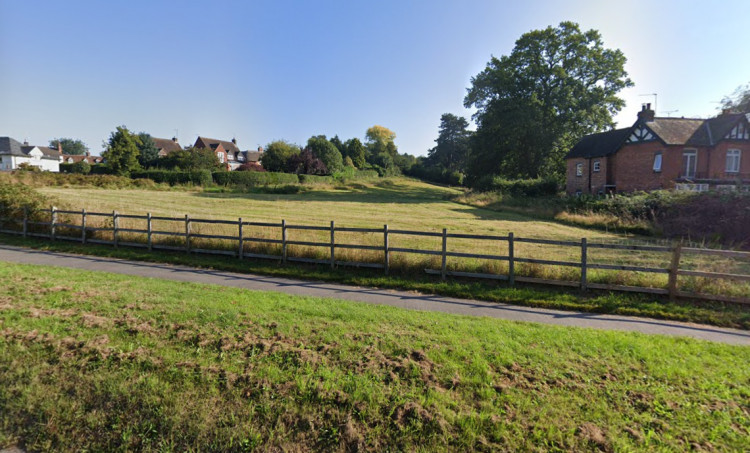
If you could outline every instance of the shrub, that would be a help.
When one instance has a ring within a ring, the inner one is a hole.
[[[51,203],[47,197],[39,193],[31,187],[25,184],[0,181],[0,217],[13,217],[18,218],[22,216],[25,207],[31,211],[48,208]]]
[[[305,184],[332,184],[336,181],[333,176],[325,176],[315,175],[299,174],[299,179],[300,183]]]
[[[74,163],[61,163],[59,166],[61,173],[89,174],[92,168],[88,162],[82,160],[78,162]]]
[[[182,184],[191,184],[201,186],[206,186],[211,184],[213,180],[210,171],[206,170],[184,171],[158,170],[148,170],[144,171],[134,172],[130,175],[134,179],[150,179],[159,183],[167,183],[171,185]]]
[[[481,191],[492,191],[499,192],[505,195],[510,195],[516,197],[534,197],[555,195],[560,191],[559,183],[554,179],[548,178],[524,179],[510,180],[490,175],[486,175],[475,181],[472,185],[473,189]]]
[[[240,185],[253,186],[270,185],[293,184],[299,184],[299,177],[295,174],[272,172],[238,172],[213,172],[213,180],[216,184],[225,186],[230,185]]]
[[[17,171],[26,172],[38,173],[42,171],[40,167],[35,166],[25,162],[18,165]]]
[[[107,164],[95,164],[91,166],[91,169],[90,174],[95,175],[109,175],[114,173],[112,171]]]
[[[237,168],[237,171],[249,171],[262,172],[266,172],[266,171],[259,162],[248,162],[241,165]]]

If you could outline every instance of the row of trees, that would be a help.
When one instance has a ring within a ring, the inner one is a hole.
[[[284,140],[278,140],[268,144],[261,158],[263,168],[270,171],[320,175],[336,174],[348,168],[377,170],[380,175],[393,175],[405,172],[416,162],[416,157],[405,154],[399,154],[395,142],[396,134],[386,127],[375,125],[366,131],[366,140],[363,144],[357,137],[342,141],[337,135],[330,139],[323,135],[310,137],[304,147]]]

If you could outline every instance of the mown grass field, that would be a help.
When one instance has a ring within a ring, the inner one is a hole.
[[[0,424],[0,447],[18,443],[30,450],[183,451],[372,451],[482,451],[513,450],[550,451],[673,451],[697,450],[746,451],[750,442],[750,348],[665,337],[523,324],[487,319],[400,310],[396,308],[94,273],[2,263],[0,267]]]
[[[246,221],[279,222],[283,219],[289,224],[328,226],[333,219],[337,226],[350,227],[382,228],[385,223],[392,229],[439,232],[446,227],[449,232],[506,236],[511,231],[518,237],[571,241],[579,241],[585,237],[591,243],[610,243],[626,239],[636,241],[643,239],[571,226],[518,213],[485,209],[451,201],[461,191],[403,178],[392,178],[378,182],[316,187],[300,194],[265,194],[213,190],[177,191],[151,190],[107,190],[91,188],[46,187],[38,190],[57,199],[70,208],[144,215],[147,211],[157,215],[183,217],[186,213],[193,217],[213,219],[242,219]],[[669,252],[640,252],[591,248],[588,253],[588,263],[666,268],[670,265]],[[591,282],[664,288],[667,282],[666,274],[596,270],[590,270],[588,277]],[[735,274],[750,273],[750,263],[741,260],[683,254],[681,268]],[[743,297],[750,292],[750,284],[694,277],[680,277],[681,287],[686,290]],[[580,248],[522,243],[516,243],[515,254],[519,257],[576,262],[580,260]],[[519,263],[515,270],[521,275],[562,280],[577,280],[580,275],[578,268]],[[507,243],[469,239],[450,239],[448,251],[507,255]],[[467,258],[449,258],[447,269],[489,273],[507,273],[507,263]],[[409,270],[440,267],[439,258],[393,253],[391,265],[394,269]],[[390,246],[440,250],[441,238],[390,235]],[[343,242],[382,246],[382,234],[343,233],[338,236]],[[383,254],[372,251],[338,250],[341,260],[381,262]],[[205,234],[236,235],[236,227],[195,224],[193,232]],[[291,231],[289,240],[328,242],[328,232]],[[289,249],[292,255],[325,258],[327,251],[323,248],[293,246]],[[264,238],[280,239],[280,228],[246,228],[246,234]],[[177,223],[155,222],[154,229],[184,231],[184,226]],[[197,246],[236,247],[233,241],[196,241]],[[145,221],[123,219],[120,228],[145,228]],[[254,251],[279,254],[278,246],[258,246]]]

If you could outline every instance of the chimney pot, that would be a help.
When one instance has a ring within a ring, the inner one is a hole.
[[[642,105],[642,109],[638,114],[638,118],[646,122],[650,122],[654,121],[655,116],[655,112],[651,109],[651,103],[647,103]]]
[[[176,143],[178,143],[178,138],[176,137],[172,137],[172,141]]]
[[[232,143],[236,145],[237,143],[236,137],[235,139],[234,137],[231,141]]]

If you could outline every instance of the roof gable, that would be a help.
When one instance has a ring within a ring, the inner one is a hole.
[[[156,147],[160,151],[164,151],[164,154],[168,154],[175,151],[182,149],[178,142],[177,142],[172,139],[167,139],[152,137]]]
[[[224,150],[236,153],[240,151],[236,144],[231,141],[227,141],[221,140],[202,137],[199,136],[195,144],[196,147],[207,147],[215,150],[220,144],[224,149]]]

